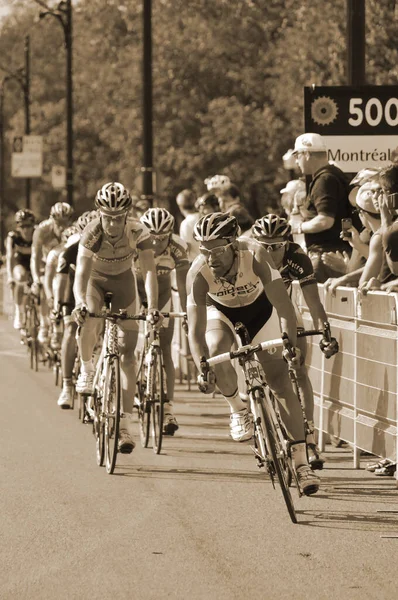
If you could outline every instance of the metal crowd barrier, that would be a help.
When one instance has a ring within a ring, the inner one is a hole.
[[[337,288],[335,297],[325,293],[322,285],[318,285],[320,296],[329,318],[333,335],[339,342],[340,352],[328,360],[319,350],[318,341],[314,337],[308,344],[307,366],[314,390],[315,402],[315,420],[319,433],[319,446],[324,448],[325,434],[333,435],[349,443],[354,449],[354,468],[359,468],[359,458],[361,450],[392,460],[396,459],[398,450],[397,423],[398,355],[397,294],[388,294],[384,292],[370,292],[365,296],[353,288]],[[312,328],[312,321],[299,286],[296,281],[293,288],[293,294],[307,328]]]

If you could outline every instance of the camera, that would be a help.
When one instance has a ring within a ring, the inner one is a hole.
[[[387,194],[387,200],[386,204],[388,209],[398,210],[398,193]]]
[[[341,220],[342,231],[343,233],[343,238],[350,238],[352,237],[352,233],[349,231],[348,230],[352,228],[352,219],[348,218],[345,218]]]

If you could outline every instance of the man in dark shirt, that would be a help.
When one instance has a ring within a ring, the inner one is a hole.
[[[321,135],[313,133],[307,133],[298,137],[295,142],[294,154],[298,165],[304,175],[312,175],[312,180],[308,191],[307,204],[307,210],[310,216],[308,220],[299,222],[295,219],[292,223],[293,233],[304,234],[308,253],[313,265],[316,280],[322,284],[327,278],[339,275],[333,269],[322,262],[322,256],[324,252],[346,251],[350,253],[350,245],[341,239],[341,219],[351,217],[351,211],[348,196],[348,184],[342,171],[336,166],[328,162],[327,147]]]

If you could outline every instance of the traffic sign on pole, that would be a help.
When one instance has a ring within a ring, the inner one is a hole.
[[[42,136],[34,136],[27,135],[23,136],[15,136],[13,143],[13,150],[11,160],[11,176],[17,178],[26,178],[41,177],[43,169],[43,153],[42,149],[43,145],[43,140]]]
[[[64,189],[66,186],[66,171],[65,167],[58,165],[56,165],[52,167],[51,175],[52,185],[54,189]]]

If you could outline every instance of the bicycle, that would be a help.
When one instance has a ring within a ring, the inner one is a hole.
[[[160,343],[160,331],[153,328],[145,333],[145,340],[137,375],[137,394],[135,398],[135,404],[138,410],[138,416],[141,446],[147,449],[151,435],[152,441],[152,447],[155,454],[161,453],[163,434],[164,405],[167,401],[166,379]],[[165,318],[183,318],[185,323],[187,318],[186,312],[162,312],[161,315]]]
[[[26,344],[30,359],[30,368],[35,371],[38,372],[39,354],[38,332],[40,324],[39,318],[37,312],[37,308],[40,304],[40,298],[33,294],[31,288],[31,284],[26,284],[25,289],[26,301],[24,311],[24,323],[25,325],[21,334],[21,343]]]
[[[105,329],[101,352],[97,364],[94,379],[93,410],[94,417],[93,422],[93,431],[96,441],[96,456],[98,466],[102,466],[105,460],[106,473],[112,474],[115,470],[118,448],[119,431],[121,412],[120,357],[118,343],[118,320],[146,320],[146,315],[128,315],[125,310],[121,310],[117,313],[113,312],[111,306],[112,294],[108,292],[105,296],[105,310],[100,313],[86,313],[90,318],[105,319]],[[86,404],[85,410],[87,410],[87,399]]]
[[[214,365],[237,358],[240,365],[243,369],[247,393],[254,424],[254,445],[252,449],[259,468],[263,468],[271,480],[274,490],[275,488],[275,480],[278,480],[287,509],[292,522],[297,524],[297,518],[293,501],[289,488],[291,480],[295,482],[299,498],[302,493],[293,464],[290,448],[291,443],[282,422],[272,393],[266,381],[262,366],[255,353],[273,348],[282,347],[292,356],[292,347],[286,335],[281,338],[251,345],[246,327],[241,323],[237,323],[234,328],[240,339],[241,343],[237,350],[224,353],[207,359],[204,356],[201,360],[201,371],[206,378],[209,368]]]

